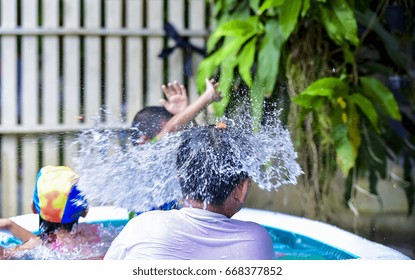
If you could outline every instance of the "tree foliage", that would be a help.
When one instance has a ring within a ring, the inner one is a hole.
[[[370,191],[375,194],[377,180],[388,176],[388,162],[402,162],[404,170],[403,180],[407,194],[410,212],[413,205],[414,183],[409,176],[414,165],[414,113],[413,96],[390,91],[385,79],[393,73],[402,75],[410,71],[404,62],[409,60],[401,50],[402,34],[395,34],[389,31],[383,18],[389,1],[366,1],[357,4],[352,0],[218,0],[212,1],[216,26],[208,40],[208,55],[200,64],[197,77],[198,89],[202,92],[206,76],[219,75],[220,89],[225,96],[221,102],[213,105],[218,116],[226,114],[231,101],[242,97],[234,93],[245,87],[249,88],[249,96],[254,127],[259,127],[267,108],[263,105],[288,95],[290,102],[284,107],[290,113],[287,121],[293,129],[294,141],[298,147],[306,183],[315,189],[315,199],[321,200],[324,193],[330,191],[330,180],[339,168],[347,179],[345,198],[347,203],[353,193],[353,184],[358,176],[367,175],[370,182]]]

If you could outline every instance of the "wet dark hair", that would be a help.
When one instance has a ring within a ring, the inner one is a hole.
[[[44,240],[48,239],[50,235],[54,233],[55,231],[59,229],[63,229],[69,232],[71,231],[74,225],[78,223],[78,221],[73,222],[64,224],[60,223],[57,223],[49,222],[43,219],[42,219],[39,214],[39,236]]]
[[[166,122],[171,119],[173,115],[169,112],[162,106],[148,106],[139,111],[135,116],[132,123],[131,130],[131,139],[133,144],[137,144],[140,143],[140,138],[144,136],[146,139],[150,140],[154,138],[161,130],[164,122]]]
[[[236,130],[226,126],[221,128],[213,126],[202,126],[193,128],[183,132],[181,136],[181,143],[179,147],[176,161],[178,174],[182,192],[184,197],[215,205],[222,205],[237,185],[244,180],[248,178],[248,174],[242,170],[241,156],[240,152],[236,150],[233,140],[241,135]]]

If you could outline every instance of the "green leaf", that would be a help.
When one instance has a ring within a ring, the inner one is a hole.
[[[348,128],[345,124],[343,125],[336,125],[333,129],[333,135],[334,143],[336,154],[336,160],[345,177],[347,176],[350,170],[354,167],[355,163],[356,155],[354,150],[353,145],[348,136]]]
[[[220,40],[223,36],[219,36],[219,34],[220,33],[216,34],[216,29],[211,35],[208,40],[207,43],[207,51],[208,53],[212,52],[215,47]]]
[[[312,109],[318,111],[322,110],[326,104],[327,103],[327,99],[319,96],[308,95],[304,94],[301,94],[294,97],[293,100],[296,104],[307,109]]]
[[[256,13],[254,14],[259,14],[259,10],[260,6],[259,7],[261,0],[250,0],[249,2],[250,8]]]
[[[270,8],[278,7],[284,4],[285,0],[265,0],[263,4],[261,6],[259,10],[259,14],[261,14],[266,10]]]
[[[257,70],[255,75],[255,79],[260,87],[262,87],[264,95],[271,95],[275,86],[278,74],[281,53],[282,41],[280,30],[279,22],[274,19],[270,19],[267,23],[265,27],[266,31],[259,50],[257,62]]]
[[[359,115],[357,112],[356,107],[354,104],[350,104],[349,108],[348,129],[348,135],[354,151],[355,158],[354,161],[357,158],[359,149],[360,146],[362,141],[361,138],[359,126]]]
[[[354,53],[350,50],[350,48],[348,44],[344,44],[342,47],[344,57],[345,61],[353,65],[355,65],[356,64],[355,57]]]
[[[381,83],[381,82],[374,78],[368,77],[360,77],[360,81],[362,88],[362,92],[367,96],[374,102],[378,104],[384,113],[385,113],[395,120],[401,120],[401,116],[398,105],[393,95],[388,88]]]
[[[249,37],[258,32],[259,30],[258,25],[257,27],[258,22],[258,18],[251,18],[248,20],[233,20],[226,22],[215,29],[215,30],[209,38],[207,44],[207,49],[210,53],[222,37],[227,36],[244,37]]]
[[[319,130],[319,137],[321,140],[321,144],[324,145],[328,145],[332,146],[333,144],[333,139],[331,131],[332,129],[332,122],[331,118],[327,116],[324,112],[319,111],[321,112],[316,111],[315,116],[318,122]]]
[[[358,93],[348,96],[347,98],[349,101],[357,105],[360,109],[366,116],[369,120],[372,125],[377,132],[380,132],[378,124],[378,115],[376,110],[371,101],[362,95]]]
[[[218,102],[213,103],[213,107],[214,109],[215,115],[219,117],[223,115],[227,106],[229,103],[230,99],[231,87],[233,82],[234,76],[234,69],[237,62],[235,54],[229,56],[225,59],[221,65],[220,78],[220,84],[218,88],[222,95],[222,99]]]
[[[327,77],[318,80],[314,82],[305,89],[301,94],[301,95],[324,96],[331,98],[333,98],[333,96],[343,96],[347,95],[348,91],[348,85],[338,78],[332,77]]]
[[[231,55],[236,55],[239,51],[241,47],[250,37],[250,35],[243,37],[226,37],[223,46],[216,51],[208,57],[203,60],[199,65],[197,77],[198,92],[203,92],[205,85],[205,79],[210,78],[213,72],[224,60]]]
[[[310,8],[310,0],[303,0],[303,6],[301,12],[301,17],[305,17],[307,14]]]
[[[344,37],[355,46],[359,46],[359,39],[357,35],[357,25],[353,10],[351,9],[346,0],[334,0],[331,2],[332,4],[335,12],[338,19],[341,24],[344,31]]]
[[[218,0],[220,1],[216,1],[215,5],[213,7],[213,13],[214,17],[218,17],[221,11],[222,12],[224,9],[223,3],[224,4],[222,0]]]
[[[214,13],[214,18],[218,21],[214,22],[213,22],[215,26],[219,26],[226,22],[237,19],[246,20],[250,15],[250,10],[243,5],[234,0],[215,0],[215,4],[213,5],[216,12],[217,5],[222,6],[219,10],[218,8],[218,13]]]
[[[331,7],[329,7],[325,4],[319,4],[321,19],[324,26],[329,36],[336,44],[340,46],[344,45],[346,40],[358,47],[359,41],[357,34],[357,24],[355,19],[353,10],[349,6],[345,0],[330,0]]]
[[[291,34],[294,30],[297,24],[298,18],[301,8],[302,1],[286,1],[281,7],[280,17],[281,31],[282,37],[284,42],[289,38]]]
[[[238,20],[240,19],[236,20],[229,21],[225,23],[218,28],[217,28],[215,32],[216,36],[245,36],[248,34],[254,33],[258,30],[256,30],[255,22],[252,20]]]
[[[198,92],[201,93],[204,91],[205,87],[205,82],[206,78],[208,78],[212,77],[213,73],[218,66],[219,65],[215,63],[215,59],[211,57],[206,57],[208,58],[203,59],[199,65],[197,70],[196,81]]]
[[[263,108],[264,96],[262,92],[263,89],[261,85],[258,81],[258,76],[255,76],[252,88],[250,94],[251,107],[253,122],[253,127],[254,131],[258,131],[260,127],[261,122],[263,113]]]
[[[279,22],[275,19],[270,19],[265,26],[265,34],[259,50],[257,62],[257,71],[256,71],[250,97],[251,101],[252,111],[254,130],[258,130],[262,119],[264,97],[271,94],[275,86],[278,74],[282,43],[282,38],[281,38]]]
[[[244,81],[249,87],[252,87],[252,81],[251,68],[253,64],[255,59],[256,47],[257,37],[255,37],[251,40],[244,46],[237,59],[239,70],[241,77]]]

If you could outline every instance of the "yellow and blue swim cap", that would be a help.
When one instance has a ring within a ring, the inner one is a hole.
[[[87,207],[87,202],[76,187],[79,177],[72,169],[66,166],[44,166],[38,173],[33,198],[33,204],[37,212],[43,220],[50,222],[63,224],[70,223],[77,221]]]

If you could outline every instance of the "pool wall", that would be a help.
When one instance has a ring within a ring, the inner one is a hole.
[[[378,243],[369,240],[357,235],[328,224],[304,218],[286,214],[264,210],[244,208],[232,218],[249,221],[254,221],[263,225],[303,235],[321,242],[343,251],[347,252],[362,259],[390,260],[394,259],[409,260],[410,258],[398,251]]]

